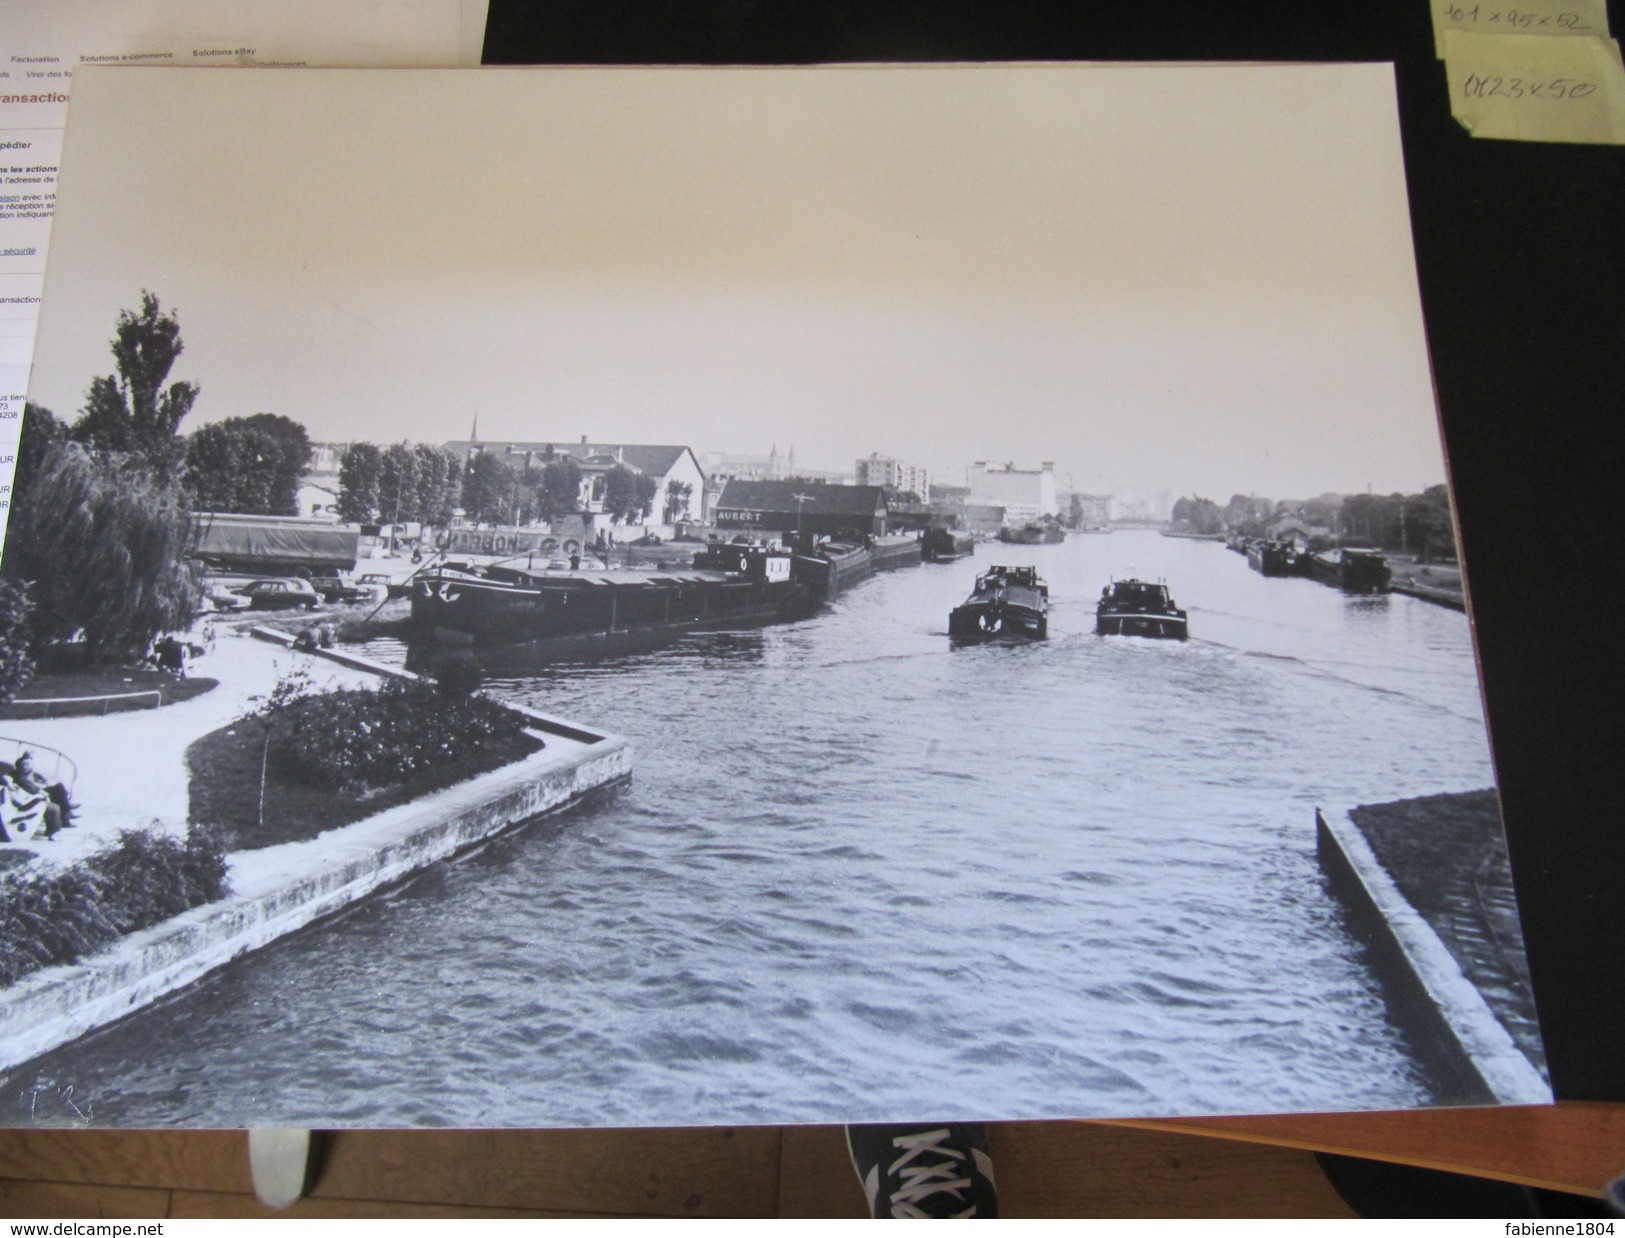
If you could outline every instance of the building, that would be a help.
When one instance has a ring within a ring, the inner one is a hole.
[[[771,534],[801,532],[830,537],[848,534],[879,536],[888,530],[886,493],[879,487],[833,485],[797,480],[735,480],[728,482],[719,499],[714,515],[717,528]]]
[[[339,489],[339,472],[343,455],[350,444],[318,442],[311,444],[312,454],[299,488],[298,497],[298,512],[302,516],[336,521]]]
[[[857,485],[877,486],[899,493],[913,493],[923,502],[929,502],[931,497],[928,470],[921,466],[904,463],[894,458],[871,453],[868,457],[858,459],[855,464],[854,476]]]
[[[1038,470],[1019,470],[1012,464],[997,465],[978,461],[967,472],[967,481],[970,491],[969,504],[977,506],[1003,506],[1006,524],[1017,525],[1059,515],[1053,462],[1045,461]]]
[[[500,453],[517,467],[542,467],[548,461],[564,455],[573,459],[582,471],[580,510],[590,514],[602,513],[606,475],[618,466],[655,479],[658,494],[648,522],[667,525],[683,522],[699,522],[705,519],[706,476],[692,450],[686,446],[588,443],[585,436],[577,443],[521,441],[457,441],[444,444],[446,450],[453,453],[465,464],[481,453]]]
[[[1114,501],[1111,495],[1092,495],[1073,493],[1070,498],[1070,511],[1072,521],[1075,527],[1088,529],[1108,527],[1112,523]]]

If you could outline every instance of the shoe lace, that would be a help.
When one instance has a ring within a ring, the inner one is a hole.
[[[901,1186],[889,1195],[893,1218],[927,1218],[932,1215],[920,1209],[920,1202],[939,1192],[952,1195],[957,1202],[964,1202],[963,1191],[971,1187],[972,1182],[960,1165],[966,1158],[964,1152],[942,1145],[951,1133],[944,1128],[913,1135],[895,1137],[892,1142],[903,1154],[889,1166],[888,1176],[897,1175]],[[952,1215],[956,1217],[973,1217],[977,1206],[973,1203],[964,1211]],[[927,1156],[945,1158],[929,1163],[920,1159]]]

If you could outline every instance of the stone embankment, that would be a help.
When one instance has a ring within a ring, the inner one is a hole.
[[[1316,814],[1318,854],[1332,890],[1342,901],[1397,1020],[1451,1103],[1543,1104],[1551,1099],[1501,829],[1492,790],[1417,799]]]
[[[0,1070],[9,1068],[151,1004],[238,957],[334,913],[432,863],[450,857],[510,828],[564,808],[631,775],[632,752],[626,739],[524,709],[543,748],[523,760],[305,841],[230,855],[231,895],[132,935],[81,963],[36,972],[0,993]],[[334,651],[325,661],[371,675],[405,673],[349,654]],[[112,719],[80,719],[74,737],[82,744],[94,743],[94,735],[83,729]],[[267,631],[261,638],[281,644],[292,638]]]
[[[1392,573],[1391,591],[1459,610],[1466,610],[1466,604],[1462,573],[1458,566],[1449,564],[1421,564],[1402,558],[1389,559]]]

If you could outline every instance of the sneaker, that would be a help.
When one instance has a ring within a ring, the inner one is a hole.
[[[982,1124],[953,1124],[942,1126],[861,1125],[845,1127],[849,1153],[868,1200],[872,1218],[997,1218],[998,1212],[995,1179]]]

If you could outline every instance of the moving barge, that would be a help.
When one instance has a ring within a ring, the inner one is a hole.
[[[1047,637],[1048,587],[1033,567],[994,566],[976,578],[974,590],[966,602],[950,611],[949,634],[954,641],[966,643],[983,641],[1002,636],[1022,636],[1043,639]]]
[[[1186,640],[1188,633],[1187,612],[1176,607],[1165,584],[1129,579],[1109,583],[1103,590],[1097,609],[1097,635],[1127,635]]]
[[[495,648],[524,661],[579,660],[639,651],[692,631],[763,624],[799,619],[816,611],[822,599],[792,578],[791,555],[786,551],[752,546],[717,545],[695,554],[693,568],[669,570],[527,570],[497,565],[447,563],[418,575],[410,598],[413,636],[452,647]]]

